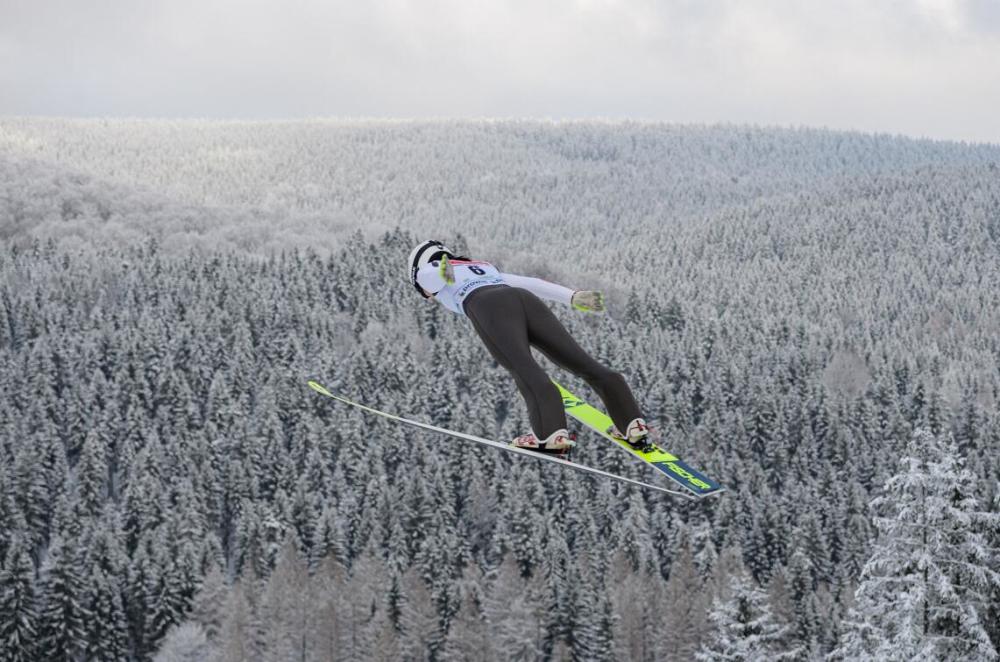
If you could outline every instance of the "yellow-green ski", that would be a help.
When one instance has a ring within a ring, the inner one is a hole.
[[[560,391],[566,412],[575,419],[594,430],[629,453],[655,468],[699,498],[723,491],[722,487],[716,482],[690,466],[672,454],[652,444],[645,450],[636,449],[625,440],[614,435],[609,432],[613,425],[613,421],[608,415],[585,402],[556,382],[554,382]]]

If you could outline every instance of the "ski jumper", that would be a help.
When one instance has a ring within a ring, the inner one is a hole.
[[[453,260],[454,283],[449,284],[441,277],[437,260],[425,265],[417,271],[416,282],[450,311],[467,316],[494,359],[511,373],[527,406],[532,430],[539,439],[544,439],[557,430],[568,427],[561,394],[530,352],[533,345],[558,366],[579,376],[598,394],[619,430],[625,430],[630,421],[642,415],[623,376],[597,362],[580,347],[540,297],[570,305],[574,290],[541,279],[502,273],[491,263],[471,260]]]

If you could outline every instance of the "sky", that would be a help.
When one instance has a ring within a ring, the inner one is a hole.
[[[826,127],[944,139],[1000,143],[1000,0],[66,0],[0,0],[0,116],[16,115],[278,119],[311,117],[601,119]]]

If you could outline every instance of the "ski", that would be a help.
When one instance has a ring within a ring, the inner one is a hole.
[[[609,433],[614,423],[608,415],[585,402],[556,382],[554,382],[559,389],[566,412],[576,420],[597,432],[624,450],[655,468],[693,494],[698,499],[723,491],[722,486],[670,453],[653,444],[642,450],[633,447],[625,440]]]
[[[377,415],[408,425],[448,435],[463,440],[470,441],[541,461],[551,462],[571,469],[647,489],[665,493],[691,500],[696,499],[685,492],[673,490],[643,482],[563,459],[555,455],[528,450],[469,434],[450,430],[422,422],[409,419],[372,408],[333,393],[315,381],[308,381],[308,385],[317,393],[370,413]]]

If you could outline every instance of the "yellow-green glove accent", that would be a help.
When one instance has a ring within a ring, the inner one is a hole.
[[[439,275],[446,283],[450,285],[455,283],[454,276],[454,269],[447,257],[445,254],[440,261],[439,271]]]
[[[597,291],[576,291],[571,298],[571,305],[576,309],[585,312],[603,312],[605,309],[603,293]]]

